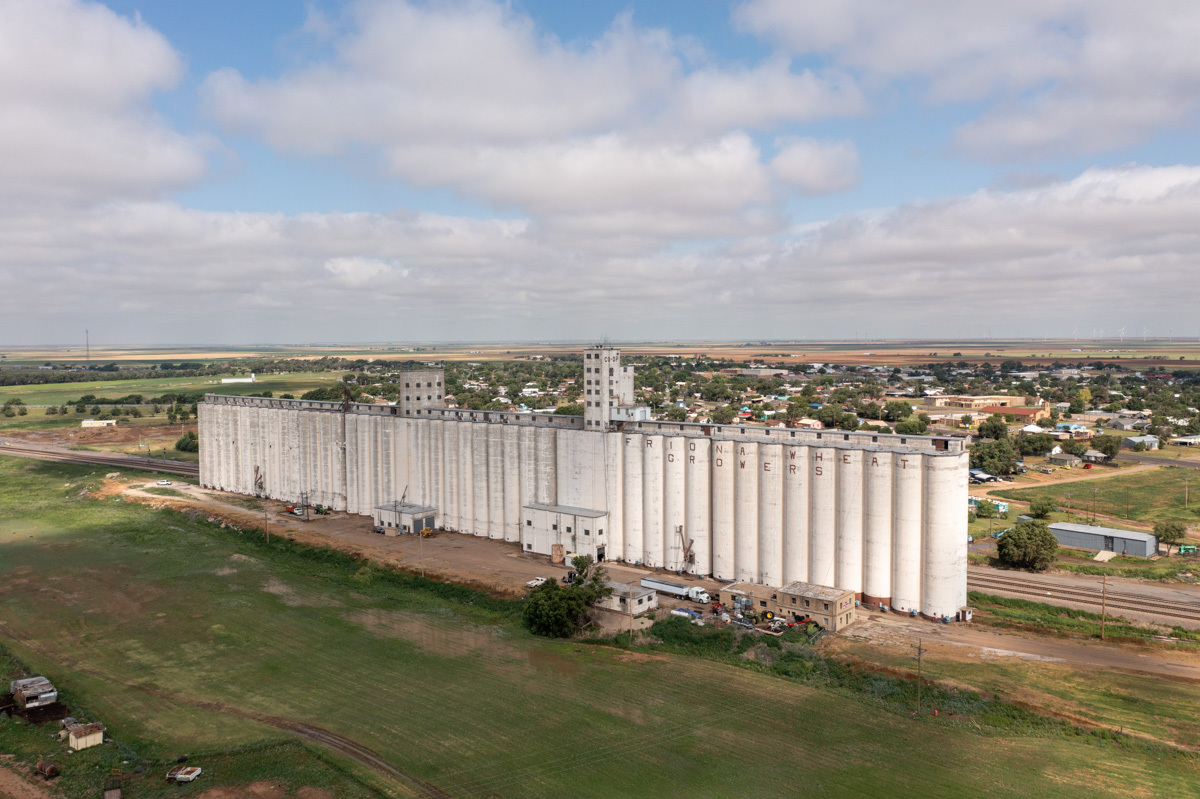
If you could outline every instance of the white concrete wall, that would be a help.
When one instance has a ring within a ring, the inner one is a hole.
[[[664,437],[658,435],[644,436],[643,459],[643,512],[642,517],[643,539],[643,563],[649,566],[659,568],[664,566],[664,476],[663,451]]]
[[[711,540],[712,562],[712,575],[718,579],[731,580],[736,578],[735,563],[735,499],[734,474],[736,470],[734,443],[726,441],[713,441],[711,446],[712,452],[712,535]]]
[[[684,541],[691,541],[694,573],[775,585],[801,580],[853,590],[905,611],[916,610],[930,616],[952,615],[965,601],[965,550],[966,452],[938,451],[923,438],[919,452],[855,446],[833,435],[824,447],[756,434],[751,440],[716,439],[673,432],[591,432],[554,423],[520,424],[448,418],[406,418],[380,413],[348,413],[309,404],[233,399],[200,405],[202,484],[240,493],[255,493],[255,473],[262,475],[261,494],[294,502],[307,492],[309,501],[367,515],[375,505],[400,499],[438,507],[439,523],[448,529],[511,541],[525,541],[522,508],[528,504],[565,505],[608,511],[605,532],[608,556],[676,570],[684,566]]]
[[[682,437],[663,437],[663,504],[664,564],[667,569],[678,571],[684,568],[684,540],[687,536],[686,492],[686,463],[687,441]]]
[[[783,528],[784,496],[783,484],[784,470],[783,446],[776,444],[761,444],[759,448],[758,481],[758,581],[767,585],[784,586],[784,532]]]
[[[893,531],[892,607],[899,612],[919,611],[921,607],[922,569],[922,532],[925,514],[924,454],[901,454],[895,456],[893,505],[894,509]]]
[[[808,446],[789,446],[784,448],[785,464],[784,479],[784,572],[783,585],[795,581],[809,581],[810,547],[809,532],[811,469]]]
[[[643,466],[644,436],[633,434],[623,437],[623,459],[624,481],[623,503],[624,525],[624,559],[629,562],[638,563],[643,561],[644,555],[643,516],[644,473]]]

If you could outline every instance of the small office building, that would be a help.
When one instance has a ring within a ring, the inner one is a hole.
[[[436,507],[397,502],[373,507],[374,527],[383,531],[384,535],[395,536],[402,534],[418,534],[435,528]]]

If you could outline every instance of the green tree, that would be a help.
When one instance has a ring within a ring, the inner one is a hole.
[[[996,518],[998,510],[996,504],[988,500],[980,500],[975,507],[976,517],[983,519]]]
[[[970,464],[972,468],[977,468],[994,475],[1008,475],[1017,472],[1020,455],[1010,439],[1002,439],[995,441],[977,443],[970,448]]]
[[[559,586],[555,581],[549,581],[534,589],[526,601],[523,613],[525,621],[530,630],[536,634],[551,637],[568,637],[579,631],[587,622],[587,611],[599,600],[611,594],[612,590],[607,584],[604,569],[593,562],[590,556],[584,555],[573,558],[574,576],[567,586]]]
[[[896,400],[889,401],[884,405],[881,417],[884,421],[893,422],[898,422],[913,415],[913,409],[909,403]]]
[[[1158,539],[1159,543],[1167,545],[1167,554],[1169,557],[1172,546],[1181,542],[1186,536],[1186,527],[1182,522],[1174,521],[1157,521],[1154,525],[1154,534]]]
[[[177,451],[186,452],[198,452],[199,447],[197,434],[193,431],[187,431],[176,441],[174,447]]]
[[[687,417],[687,409],[676,406],[672,406],[666,410],[665,417],[668,421],[681,422],[686,421]]]
[[[585,412],[584,405],[577,403],[573,404],[565,404],[556,407],[554,414],[559,415],[583,416]]]
[[[902,435],[924,435],[928,426],[918,418],[911,416],[895,424],[894,429],[894,433]]]
[[[997,543],[997,554],[1000,562],[1010,566],[1042,571],[1049,567],[1053,562],[1057,553],[1058,543],[1045,522],[1036,519],[1020,523],[1000,537]]]
[[[1057,510],[1058,506],[1055,500],[1048,496],[1039,496],[1033,498],[1030,503],[1030,514],[1039,519],[1045,519],[1052,513]]]
[[[1055,445],[1055,439],[1047,433],[1037,433],[1028,435],[1022,434],[1015,438],[1016,446],[1022,455],[1045,455],[1051,451]]]
[[[710,418],[713,423],[721,425],[731,424],[736,416],[737,410],[733,405],[725,405],[716,409],[710,414]]]
[[[1008,433],[1008,429],[1004,419],[1000,414],[993,414],[987,419],[980,423],[978,430],[982,437],[998,440],[1006,438]]]

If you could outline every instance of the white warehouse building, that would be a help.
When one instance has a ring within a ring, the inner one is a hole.
[[[937,618],[954,615],[966,602],[966,516],[968,456],[960,439],[648,421],[634,406],[632,369],[621,366],[619,350],[601,346],[585,351],[584,417],[445,409],[440,401],[442,380],[435,369],[420,373],[435,393],[393,406],[208,395],[199,407],[201,483],[207,487],[295,502],[306,501],[370,517],[377,506],[401,501],[435,509],[438,528],[513,542],[526,551],[550,555],[551,548],[713,577],[779,586],[797,581],[851,590],[865,602]]]

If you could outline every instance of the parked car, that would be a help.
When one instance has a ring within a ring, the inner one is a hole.
[[[1092,468],[1093,464],[1089,463],[1085,463],[1082,468],[1086,470]]]
[[[168,486],[172,485],[172,481],[166,480],[161,480],[157,481],[157,486]]]
[[[532,589],[536,588],[547,582],[547,578],[543,577],[535,577],[526,583],[526,587]]]

